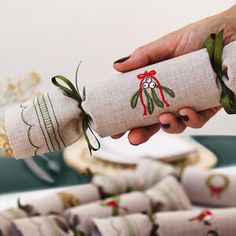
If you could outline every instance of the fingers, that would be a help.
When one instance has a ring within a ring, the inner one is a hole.
[[[113,67],[117,70],[121,72],[125,72],[133,70],[151,64],[170,58],[171,54],[175,47],[176,42],[174,34],[170,34],[163,37],[162,38],[152,42],[137,49],[128,57],[122,58],[113,63]]]
[[[220,106],[213,108],[209,109],[199,112],[197,112],[190,108],[184,108],[179,111],[180,116],[185,125],[192,128],[200,128],[210,119],[221,109],[221,106]]]
[[[185,130],[186,126],[183,121],[175,116],[174,114],[170,113],[165,113],[161,115],[160,114],[159,120],[163,130],[168,133],[174,133],[176,134],[181,133]]]
[[[131,130],[128,135],[129,142],[133,145],[138,145],[145,142],[160,129],[160,124],[157,124],[149,126],[145,127],[137,128]]]
[[[119,134],[111,136],[113,139],[118,139],[122,137],[125,133],[120,133],[122,134]]]

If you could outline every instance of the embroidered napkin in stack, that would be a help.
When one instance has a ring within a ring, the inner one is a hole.
[[[178,182],[174,177],[170,176],[168,176],[153,187],[147,190],[145,193],[149,198],[151,201],[154,212],[157,211],[169,211],[184,210],[188,210],[192,209],[192,206],[190,201],[182,186]]]
[[[0,212],[0,235],[3,236],[10,236],[11,234],[11,224],[14,219],[17,219],[27,217],[27,214],[23,211],[17,208],[11,208]]]
[[[46,216],[34,217],[30,218],[26,218],[15,220],[13,222],[11,229],[11,236],[53,236],[57,235],[64,236],[74,236],[73,232],[69,227],[67,223],[63,217],[54,215],[48,215]]]
[[[81,233],[87,235],[88,235],[91,230],[92,224],[92,218],[96,217],[97,218],[104,218],[112,216],[124,215],[134,213],[140,212],[147,213],[151,211],[151,207],[150,202],[148,198],[144,193],[140,192],[134,192],[112,197],[105,200],[83,205],[66,210],[64,215],[71,226]]]
[[[142,187],[142,189],[147,189],[151,187],[158,182],[166,177],[170,175],[174,176],[178,176],[178,172],[176,168],[173,166],[162,162],[151,160],[144,159],[139,161],[136,170],[136,174],[140,180]]]
[[[144,213],[148,214],[152,212],[161,211],[188,210],[192,208],[191,204],[188,198],[183,189],[174,177],[169,176],[162,180],[155,186],[149,189],[145,192],[133,192],[114,197],[100,201],[71,208],[65,211],[65,216],[68,221],[72,227],[76,229],[81,233],[85,234],[91,231],[92,221],[93,218],[104,218],[114,216],[122,215],[126,215],[134,213]]]
[[[100,175],[94,176],[92,180],[93,184],[97,186],[102,194],[104,196],[108,196],[115,195],[123,193],[134,190],[142,190],[143,184],[142,186],[142,181],[140,177],[136,171],[132,170],[125,170],[118,173],[108,175]]]
[[[207,210],[208,209],[200,210],[186,211],[157,213],[154,217],[154,221],[158,228],[157,235],[160,236],[206,236],[235,236],[236,228],[235,220],[236,216],[236,208],[225,208],[227,209]]]
[[[92,236],[108,236],[120,234],[124,236],[138,235],[147,236],[153,235],[164,236],[220,236],[221,235],[234,236],[236,229],[234,219],[235,219],[236,209],[232,208],[233,209],[227,208],[229,209],[209,210],[206,209],[202,210],[183,211],[173,212],[168,212],[158,213],[154,215],[154,222],[150,221],[147,215],[139,214],[135,214],[127,216],[113,217],[102,219],[93,219],[93,225]]]
[[[76,206],[90,202],[96,201],[100,199],[100,195],[98,190],[97,187],[92,184],[82,184],[84,185],[80,185],[68,188],[66,190],[48,195],[37,199],[25,200],[22,205],[22,202],[21,204],[21,208],[26,211],[29,215],[36,215],[40,214],[40,215],[57,213],[59,214],[63,214],[64,210],[71,207]]]
[[[93,221],[92,236],[111,236],[115,235],[130,236],[148,236],[152,235],[153,226],[151,221],[147,215],[141,214],[132,214],[132,215],[113,217],[106,218],[102,219],[96,219],[98,218],[93,219]]]
[[[206,205],[225,206],[230,207],[236,207],[236,199],[235,195],[236,183],[236,176],[231,174],[225,174],[217,172],[213,170],[206,170],[199,168],[187,167],[183,173],[181,180],[183,186],[185,190],[192,202],[198,203]]]
[[[219,79],[219,75],[215,73],[213,58],[210,58],[206,49],[201,50],[126,73],[117,75],[116,78],[100,80],[86,85],[84,89],[82,98],[78,93],[76,89],[71,86],[63,92],[57,89],[40,96],[21,105],[8,110],[5,116],[5,125],[10,144],[16,158],[24,158],[59,149],[62,149],[76,141],[92,127],[99,136],[103,137],[121,133],[136,127],[147,126],[156,123],[159,115],[165,112],[171,112],[176,113],[181,107],[191,107],[198,111],[217,106],[220,102],[226,98],[226,94],[230,94],[231,100],[236,91],[236,41],[224,47],[222,59],[222,68],[223,78]],[[62,89],[62,76],[58,76],[54,79],[54,83]],[[231,105],[231,101],[227,100],[229,102],[225,106]],[[221,91],[224,82],[224,92]]]
[[[135,170],[128,170],[119,172],[119,174],[101,175],[95,176],[92,181],[95,185],[99,187],[99,190],[106,195],[114,195],[127,192],[127,191],[138,190],[143,190],[147,189],[151,187],[159,181],[169,175],[177,176],[178,174],[177,170],[173,166],[158,161],[150,160],[140,160]]]

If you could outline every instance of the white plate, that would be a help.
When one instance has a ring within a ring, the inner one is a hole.
[[[170,134],[159,133],[155,135],[147,142],[138,146],[134,146],[129,143],[126,135],[119,139],[115,140],[109,137],[107,138],[100,139],[101,144],[101,148],[98,152],[93,152],[95,157],[104,160],[117,163],[128,164],[136,164],[142,158],[152,158],[160,160],[172,158],[178,159],[183,156],[196,151],[197,149],[196,145],[189,140],[180,135],[176,135]]]

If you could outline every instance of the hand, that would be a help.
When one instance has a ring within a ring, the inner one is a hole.
[[[138,48],[128,57],[120,59],[113,64],[114,68],[121,72],[125,72],[175,57],[197,50],[204,48],[204,40],[209,34],[217,32],[224,28],[225,32],[224,37],[225,35],[224,43],[225,45],[236,40],[236,5],[228,10],[217,15],[205,19],[189,25],[175,32],[173,32],[153,42]],[[136,145],[140,144],[146,141],[162,127],[163,130],[169,133],[180,133],[184,131],[186,127],[196,128],[200,128],[222,108],[220,107],[216,107],[200,112],[196,112],[190,108],[183,108],[179,110],[179,117],[177,118],[174,114],[170,113],[162,114],[159,118],[159,124],[155,124],[151,126],[138,128],[134,129],[130,131],[128,137],[131,144]],[[123,134],[113,135],[113,138],[120,138]]]

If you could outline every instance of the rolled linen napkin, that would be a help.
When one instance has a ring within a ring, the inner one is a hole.
[[[88,235],[91,230],[92,224],[92,218],[103,218],[113,216],[124,215],[128,214],[141,212],[146,213],[151,211],[151,207],[150,202],[147,196],[140,192],[131,192],[133,193],[121,194],[123,195],[113,197],[105,200],[83,205],[66,210],[64,214],[71,227],[83,234]]]
[[[190,201],[182,186],[180,184],[174,177],[168,176],[153,187],[147,190],[145,193],[150,199],[152,203],[153,210],[156,211],[165,211],[184,210],[188,210],[192,209],[192,206]]]
[[[10,236],[11,234],[11,224],[14,219],[17,219],[27,217],[27,215],[23,210],[16,208],[10,208],[6,210],[0,212],[0,235],[3,236]]]
[[[11,229],[11,236],[53,236],[57,235],[64,236],[74,236],[73,232],[69,227],[67,223],[63,217],[54,215],[49,215],[45,216],[37,217],[18,219],[19,220],[14,220]]]
[[[136,171],[132,170],[126,170],[121,172],[113,174],[108,175],[100,175],[94,176],[92,180],[93,184],[97,186],[102,194],[104,196],[108,196],[115,195],[127,192],[133,190],[141,190],[143,185],[140,177]]]
[[[115,217],[111,217],[102,219],[96,219],[98,218],[93,219],[93,223],[92,236],[110,236],[114,235],[127,236],[150,236],[152,231],[153,226],[152,223],[147,215],[141,214],[133,214],[131,215]]]
[[[136,171],[137,176],[139,177],[142,187],[142,189],[147,189],[151,187],[159,181],[169,175],[177,176],[178,174],[178,172],[174,166],[161,162],[157,161],[144,159],[139,161],[138,164]]]
[[[202,49],[188,54],[126,73],[117,75],[115,78],[96,81],[87,85],[84,89],[82,98],[74,87],[66,90],[67,97],[61,90],[56,89],[14,108],[7,110],[5,117],[5,124],[10,144],[16,158],[23,158],[63,148],[73,143],[84,134],[88,138],[85,130],[93,128],[97,132],[99,136],[103,137],[121,133],[136,127],[148,126],[156,123],[159,115],[165,112],[172,112],[177,114],[178,110],[183,107],[191,107],[197,111],[201,111],[219,105],[222,97],[222,85],[219,80],[206,49]],[[223,80],[234,95],[236,92],[236,41],[224,47],[222,59]],[[54,83],[62,88],[58,81],[63,76],[58,76],[54,78]],[[92,147],[87,139],[90,149]]]
[[[169,212],[157,213],[154,217],[154,221],[157,226],[158,224],[158,230],[157,235],[160,236],[206,236],[235,236],[236,228],[235,220],[236,216],[236,208],[225,208],[227,209],[207,210],[208,209],[200,210],[187,211]]]
[[[66,189],[63,191],[55,193],[36,199],[32,199],[30,200],[28,199],[23,202],[23,205],[21,202],[21,208],[25,210],[28,214],[28,215],[49,214],[56,213],[61,214],[65,211],[64,210],[71,207],[76,206],[90,202],[96,201],[100,199],[100,195],[98,190],[97,187],[92,184],[84,184],[82,185],[74,186]]]
[[[211,170],[205,170],[200,168],[188,167],[183,173],[181,180],[183,186],[185,190],[192,202],[209,205],[233,207],[236,207],[235,188],[236,190],[236,176],[229,174],[225,174]]]

